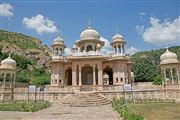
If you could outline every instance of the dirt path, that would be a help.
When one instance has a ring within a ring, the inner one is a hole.
[[[94,107],[68,107],[56,104],[53,104],[53,106],[47,109],[42,110],[34,113],[18,112],[1,112],[0,115],[0,120],[121,120],[118,114],[114,111],[112,109],[111,105],[100,106]]]

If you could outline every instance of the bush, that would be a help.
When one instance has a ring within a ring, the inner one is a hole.
[[[0,111],[16,111],[31,112],[35,112],[37,111],[51,106],[51,103],[47,101],[39,101],[35,103],[36,102],[22,102],[21,100],[21,102],[5,103],[0,103]]]
[[[124,99],[120,98],[122,99],[114,100],[112,103],[112,107],[113,107],[115,111],[117,111],[121,116],[122,117],[126,120],[144,120],[143,116],[139,114],[136,114],[129,110],[129,109],[126,105]]]
[[[18,72],[16,78],[17,82],[28,83],[28,76],[26,72],[24,71],[20,71],[22,72]]]
[[[162,85],[162,81],[163,81],[161,76],[160,75],[156,75],[158,76],[154,77],[153,82],[154,85]]]

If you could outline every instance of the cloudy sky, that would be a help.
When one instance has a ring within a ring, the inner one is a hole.
[[[137,51],[149,50],[161,48],[167,45],[169,46],[180,45],[180,2],[177,0],[1,0],[0,5],[0,12],[1,22],[0,29],[22,33],[36,37],[42,40],[44,44],[50,45],[56,36],[59,30],[67,46],[72,47],[75,41],[79,39],[80,34],[87,26],[90,18],[93,28],[99,32],[101,36],[101,40],[105,41],[106,45],[103,49],[105,51],[110,51],[110,43],[114,34],[118,32],[123,36],[127,43],[126,48],[128,53],[133,53]]]

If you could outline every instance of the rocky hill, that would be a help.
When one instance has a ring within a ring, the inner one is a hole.
[[[49,61],[51,59],[50,54],[50,50],[47,45],[43,45],[41,40],[40,40],[36,38],[19,33],[11,32],[3,30],[0,30],[0,48],[2,53],[8,53],[10,52],[18,55],[23,56],[28,59],[35,62],[38,67],[47,67],[46,65],[47,61]]]

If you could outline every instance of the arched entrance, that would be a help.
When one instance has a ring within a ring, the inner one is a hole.
[[[92,45],[88,45],[87,48],[87,52],[92,51],[93,50]]]
[[[82,67],[81,71],[82,69],[82,76],[81,74],[82,81],[82,85],[92,85],[93,83],[93,67],[92,67],[88,65],[87,65],[83,67]]]
[[[108,65],[107,67],[105,67],[103,71],[103,75],[106,74],[108,75],[109,79],[109,85],[113,85],[113,72],[112,67],[111,69]]]
[[[70,66],[65,72],[65,84],[68,85],[72,85],[72,68]]]

